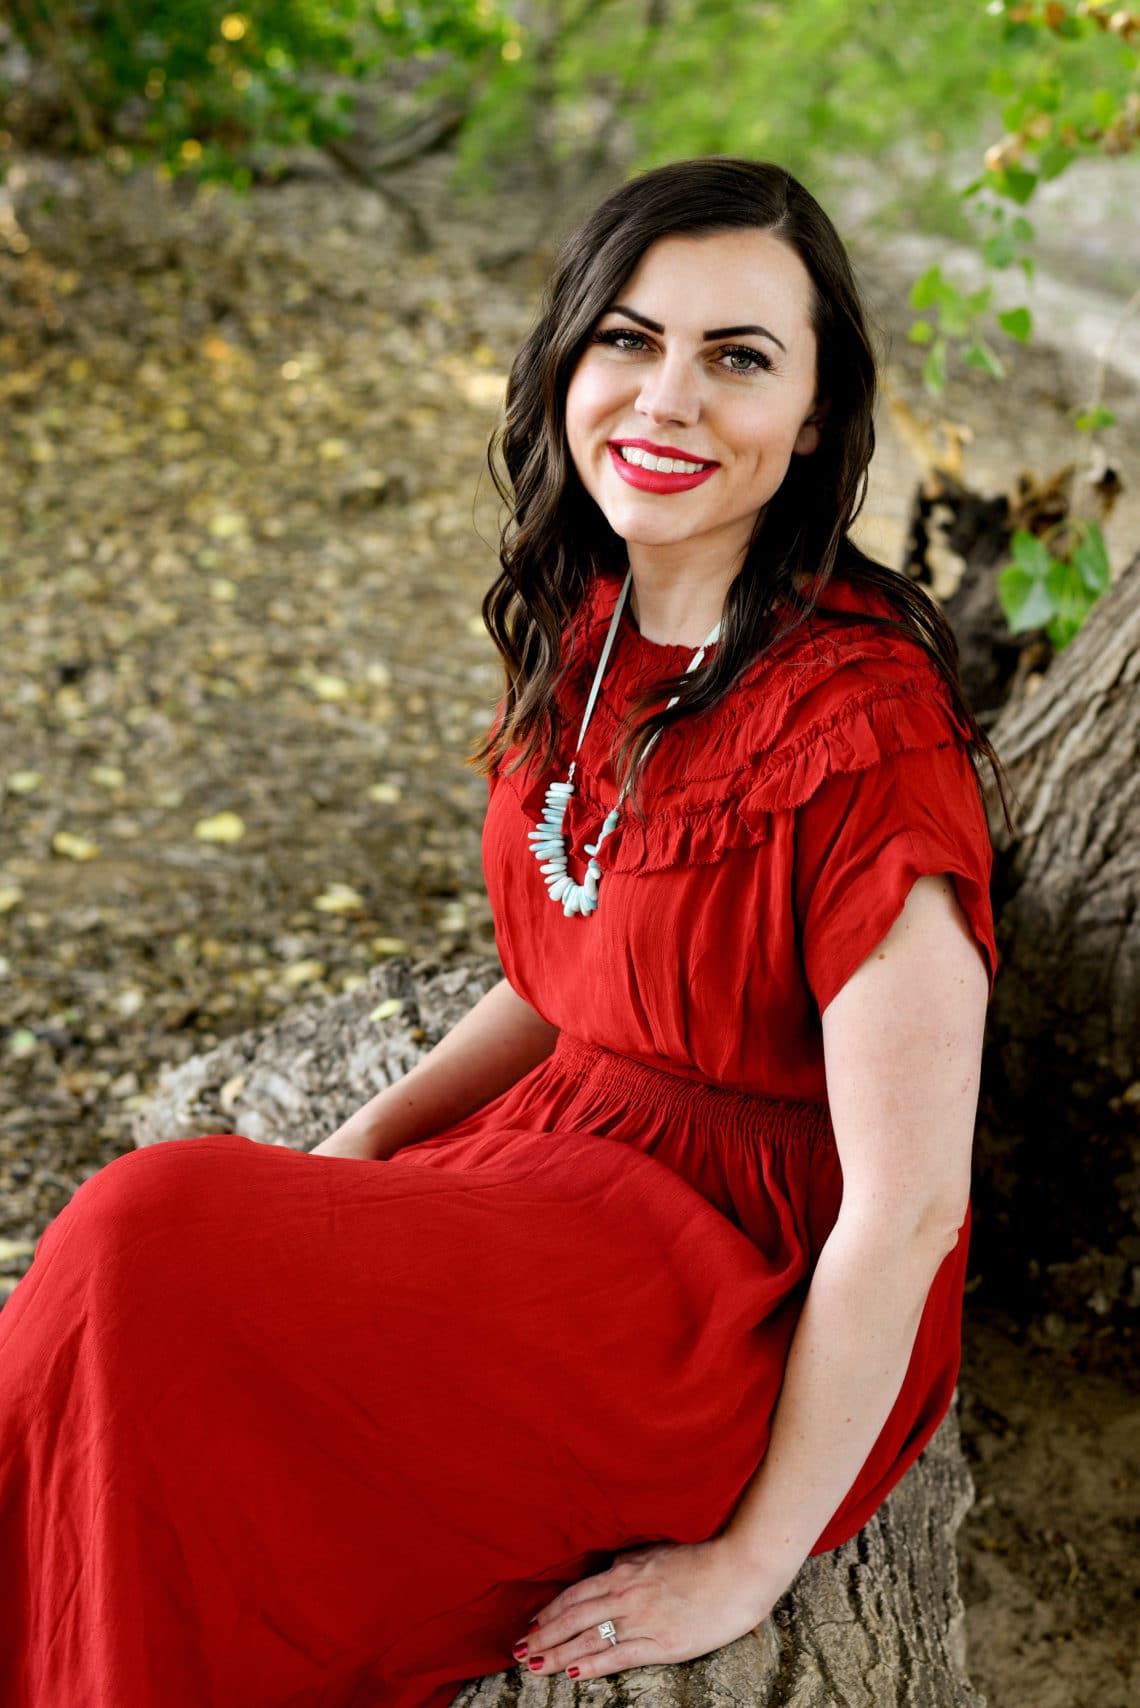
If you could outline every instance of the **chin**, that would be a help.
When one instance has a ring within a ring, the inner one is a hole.
[[[662,508],[654,512],[648,505],[637,503],[599,506],[611,528],[623,538],[647,544],[668,542],[686,537],[694,531],[695,519],[682,520],[678,512],[668,513],[663,506],[674,501],[657,499]]]
[[[645,547],[680,545],[694,536],[695,529],[671,525],[650,526],[643,522],[625,521],[621,518],[609,519],[611,528],[625,543]]]

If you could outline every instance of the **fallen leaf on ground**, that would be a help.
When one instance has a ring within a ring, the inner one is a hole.
[[[313,676],[309,684],[319,699],[326,701],[339,701],[348,697],[350,690],[349,684],[341,678],[328,674],[321,673]]]
[[[316,958],[297,962],[283,969],[279,975],[280,981],[290,989],[298,986],[322,978],[325,972],[325,964]]]
[[[31,1240],[0,1237],[0,1266],[25,1258],[34,1254],[35,1242]]]
[[[100,851],[98,845],[84,836],[66,831],[59,831],[54,834],[52,840],[52,848],[55,853],[76,861],[88,861],[97,857]]]
[[[230,811],[225,811],[200,820],[194,825],[193,834],[197,840],[214,843],[233,843],[239,841],[245,834],[246,827],[240,816]]]
[[[336,914],[342,914],[363,910],[366,904],[363,897],[350,884],[335,882],[329,884],[323,892],[314,901],[313,905],[318,911]]]
[[[247,522],[244,515],[231,512],[221,512],[214,515],[209,521],[209,534],[216,539],[231,539],[245,532],[247,528]]]

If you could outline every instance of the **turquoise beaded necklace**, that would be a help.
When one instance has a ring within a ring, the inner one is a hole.
[[[590,721],[632,581],[631,569],[627,574],[614,609],[587,703],[572,761],[565,781],[553,781],[546,791],[543,814],[528,839],[541,870],[551,899],[562,904],[564,915],[587,917],[597,909],[599,881],[603,873],[596,856],[603,842],[616,827],[632,778],[626,781],[617,802],[604,821],[596,842],[585,846],[585,853],[590,856],[583,884],[578,884],[569,876],[563,824],[569,801],[574,792],[573,780],[579,751]],[[719,638],[719,621],[693,656],[686,670],[686,675],[701,665],[707,648]],[[641,757],[643,764],[660,731],[654,734]],[[679,695],[670,698],[666,710],[676,705]]]

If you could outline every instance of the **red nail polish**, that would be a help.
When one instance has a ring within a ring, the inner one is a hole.
[[[521,1642],[515,1645],[512,1652],[517,1659],[521,1659],[525,1657],[527,1653],[528,1646],[525,1642]]]
[[[540,1655],[531,1657],[528,1661],[528,1666],[532,1671],[536,1671],[540,1669],[544,1662],[544,1657]]]
[[[567,1675],[571,1678],[576,1678],[579,1676],[580,1670],[577,1666],[567,1668]]]
[[[535,1619],[528,1627],[528,1634],[538,1628],[539,1622]]]

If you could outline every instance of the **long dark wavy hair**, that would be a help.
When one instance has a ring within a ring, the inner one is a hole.
[[[961,692],[955,635],[937,607],[915,583],[869,558],[849,539],[849,530],[863,503],[874,444],[875,361],[864,311],[847,253],[830,219],[804,186],[777,164],[716,155],[673,163],[638,175],[609,196],[560,246],[534,326],[510,370],[504,418],[487,448],[492,480],[509,509],[500,544],[501,571],[486,595],[482,613],[506,667],[506,691],[497,722],[471,759],[484,772],[494,771],[513,747],[517,764],[553,761],[561,733],[555,690],[569,665],[571,625],[594,578],[624,572],[628,551],[578,477],[566,442],[565,405],[571,377],[599,322],[651,245],[672,235],[702,236],[740,227],[770,231],[797,252],[812,281],[811,321],[817,342],[817,400],[830,402],[815,452],[793,456],[785,478],[759,518],[742,564],[725,597],[719,643],[700,672],[663,678],[635,708],[618,756],[621,777],[634,775],[655,733],[718,704],[746,669],[793,629],[820,618],[837,625],[873,622],[905,633],[920,644],[942,674],[958,714],[971,732],[971,749],[990,761],[1005,805],[1000,764]],[[833,575],[886,596],[893,618],[829,611],[820,598]],[[795,584],[807,574],[812,582],[806,595]],[[661,703],[675,693],[678,704],[666,711]],[[500,450],[507,480],[496,467]]]

